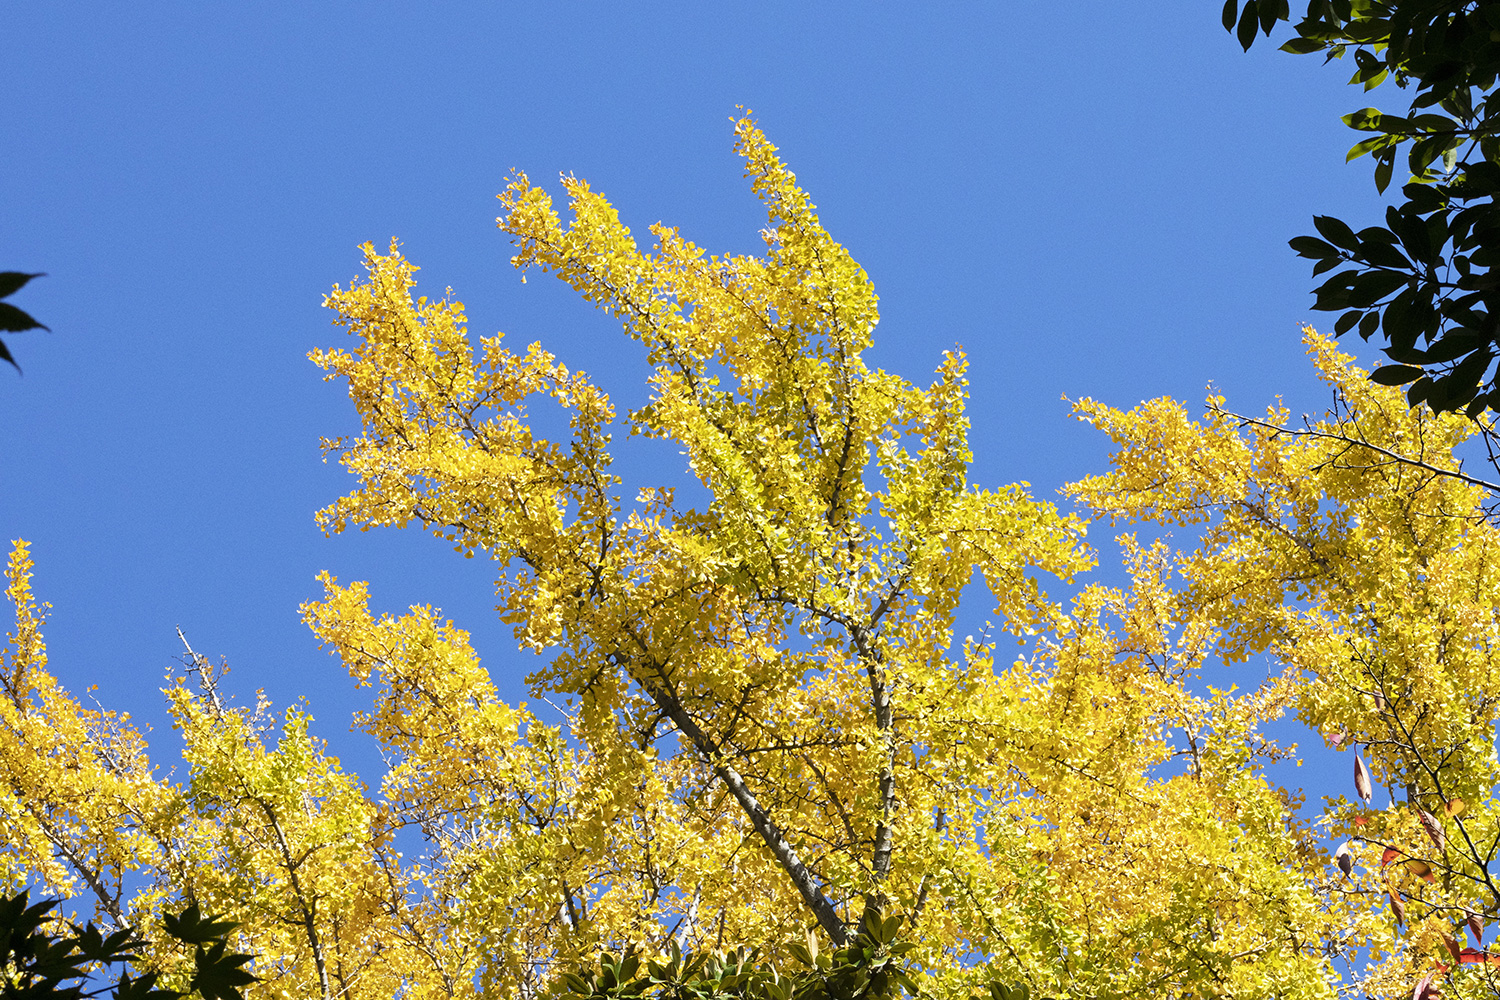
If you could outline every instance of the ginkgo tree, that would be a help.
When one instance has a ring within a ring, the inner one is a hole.
[[[167,906],[186,899],[241,925],[239,947],[258,955],[251,995],[319,996],[790,995],[856,981],[876,996],[911,985],[927,996],[1329,996],[1479,990],[1488,979],[1494,843],[1494,527],[1454,458],[1471,424],[1412,411],[1316,338],[1310,344],[1340,407],[1324,421],[1296,428],[1279,409],[1253,422],[1214,409],[1200,422],[1166,399],[1124,413],[1085,399],[1076,409],[1119,442],[1110,472],[1071,487],[1079,513],[1065,514],[1020,486],[971,485],[964,355],[948,352],[925,387],[865,365],[878,305],[867,275],[819,223],[813,206],[753,121],[736,122],[736,146],[767,217],[763,254],[713,256],[662,224],[643,250],[604,197],[568,176],[566,224],[546,191],[517,174],[500,197],[517,267],[550,271],[614,316],[651,368],[646,404],[620,413],[603,385],[534,344],[516,353],[498,336],[471,342],[460,302],[413,297],[414,264],[366,246],[367,277],[326,299],[353,340],[312,358],[350,391],[361,431],[325,444],[357,482],[317,517],[325,529],[416,526],[494,564],[500,614],[544,664],[528,681],[553,714],[503,702],[463,631],[429,608],[379,615],[366,585],[324,577],[325,596],[302,609],[315,634],[373,700],[356,724],[380,742],[390,767],[373,789],[343,773],[301,709],[235,708],[215,670],[194,653],[166,691],[190,770],[181,784],[154,772],[129,721],[83,708],[48,675],[24,544],[12,554],[10,596],[18,611],[0,700],[0,876],[90,898],[101,919],[151,935]],[[1360,755],[1366,803],[1307,808],[1265,770],[1297,752],[1268,738],[1266,728],[1289,711]],[[691,479],[627,489],[612,459],[639,437],[669,439],[683,452]],[[1084,529],[1100,517],[1126,521],[1118,586],[1095,578]],[[994,629],[959,637],[960,596],[982,580]],[[148,957],[172,983],[185,961],[165,946]],[[1402,790],[1374,808],[1373,782]]]
[[[1180,405],[1162,399],[1125,413],[1085,400],[1078,410],[1120,444],[1115,471],[1071,486],[1070,492],[1102,516],[1198,530],[1197,545],[1177,556],[1179,613],[1213,624],[1221,657],[1232,663],[1270,650],[1296,686],[1291,704],[1328,745],[1354,753],[1348,796],[1331,797],[1318,820],[1320,834],[1341,840],[1334,857],[1343,874],[1337,893],[1384,910],[1379,928],[1363,945],[1375,960],[1361,987],[1370,995],[1432,996],[1450,975],[1454,995],[1493,996],[1500,985],[1489,924],[1500,910],[1500,831],[1493,793],[1500,779],[1495,740],[1500,688],[1494,661],[1500,638],[1500,541],[1490,508],[1500,487],[1463,471],[1464,443],[1493,429],[1473,420],[1408,408],[1403,397],[1367,381],[1328,341],[1309,331],[1308,346],[1336,402],[1324,419],[1291,425],[1286,410],[1273,407],[1262,420],[1225,413],[1222,398],[1210,398],[1205,419],[1194,423]]]

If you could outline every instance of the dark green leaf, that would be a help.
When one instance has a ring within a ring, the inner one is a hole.
[[[1434,159],[1440,156],[1447,145],[1448,139],[1441,137],[1428,137],[1415,142],[1408,154],[1408,165],[1412,174],[1421,176]]]
[[[1221,18],[1224,27],[1226,31],[1233,31],[1235,27],[1238,13],[1238,0],[1226,0],[1222,10]]]
[[[1486,347],[1475,351],[1458,363],[1453,370],[1439,380],[1443,385],[1442,409],[1454,409],[1469,402],[1480,387],[1480,382],[1493,360],[1493,354]]]
[[[1259,22],[1262,32],[1268,36],[1272,31],[1277,20],[1285,19],[1289,13],[1286,0],[1260,0]]]
[[[1383,150],[1389,147],[1396,141],[1391,135],[1382,135],[1363,140],[1351,147],[1346,155],[1346,162],[1350,162],[1373,151]]]
[[[19,332],[34,329],[48,329],[23,311],[6,302],[0,302],[0,331],[13,332]]]
[[[1358,240],[1350,227],[1339,219],[1328,216],[1314,216],[1314,224],[1316,228],[1326,239],[1339,248],[1355,253],[1359,249]]]
[[[186,943],[193,944],[204,944],[222,937],[238,926],[235,922],[212,918],[204,918],[197,903],[193,903],[175,917],[169,913],[164,915],[163,920],[164,927],[170,935]]]
[[[1419,367],[1408,365],[1383,365],[1374,369],[1369,376],[1371,381],[1381,385],[1392,386],[1403,385],[1423,376],[1423,370]]]
[[[1433,258],[1433,250],[1429,237],[1427,224],[1416,215],[1389,205],[1386,214],[1387,225],[1397,237],[1408,255],[1418,264],[1424,266],[1429,265]]]
[[[1457,182],[1462,186],[1466,197],[1487,196],[1500,190],[1500,164],[1488,159],[1466,165],[1462,175]]]
[[[1378,193],[1383,193],[1389,185],[1391,180],[1394,166],[1394,156],[1379,156],[1374,171],[1374,180]]]
[[[1446,115],[1430,113],[1408,117],[1407,127],[1425,132],[1452,131],[1457,127],[1455,122]]]
[[[1382,315],[1382,322],[1388,340],[1394,338],[1396,343],[1415,343],[1415,331],[1411,329],[1414,308],[1419,300],[1418,292],[1411,287],[1397,294],[1386,306]]]
[[[1320,260],[1328,258],[1338,258],[1338,250],[1332,244],[1312,236],[1299,236],[1291,239],[1288,244],[1299,256],[1311,259]]]
[[[1451,300],[1443,303],[1441,309],[1444,318],[1471,328],[1483,328],[1486,324],[1487,316],[1473,309],[1469,301],[1476,297],[1466,295],[1463,300]]]
[[[1456,360],[1480,348],[1484,344],[1484,339],[1470,330],[1457,330],[1449,332],[1434,343],[1424,353],[1423,364],[1440,364]]]
[[[1356,234],[1361,243],[1362,248],[1371,243],[1384,244],[1388,246],[1395,246],[1398,240],[1395,234],[1389,229],[1378,226],[1370,226],[1361,230]]]
[[[1350,288],[1348,298],[1349,304],[1355,307],[1372,307],[1383,298],[1408,284],[1411,276],[1388,270],[1372,270],[1358,276]]]
[[[257,977],[240,967],[252,960],[253,956],[246,954],[226,953],[226,943],[219,939],[206,949],[200,945],[195,955],[195,973],[190,986],[201,994],[205,1000],[244,1000],[239,988],[258,981]]]
[[[1320,51],[1326,47],[1325,43],[1310,38],[1298,37],[1288,41],[1281,46],[1279,50],[1294,54],[1309,54]],[[1234,0],[1229,0],[1232,4]]]
[[[1258,0],[1246,0],[1236,31],[1237,39],[1242,46],[1244,50],[1248,51],[1254,41],[1258,25]]]
[[[1357,273],[1345,270],[1334,274],[1315,290],[1315,302],[1312,308],[1318,311],[1334,311],[1346,308],[1350,303],[1349,288]]]
[[[158,976],[153,972],[137,978],[131,978],[127,972],[122,974],[115,990],[115,1000],[179,1000],[187,995],[178,991],[157,987]]]
[[[0,272],[0,298],[8,297],[28,283],[33,278],[45,276],[41,273],[8,272]]]
[[[1403,344],[1386,347],[1383,352],[1392,360],[1398,363],[1420,365],[1428,363],[1424,352]]]
[[[1430,185],[1413,183],[1403,186],[1402,193],[1410,203],[1410,208],[1418,215],[1427,215],[1444,207],[1446,200],[1440,189]]]
[[[1363,239],[1361,245],[1361,257],[1371,264],[1381,267],[1411,271],[1411,264],[1392,243],[1385,240]],[[1381,231],[1387,235],[1394,241],[1394,237],[1386,230]]]

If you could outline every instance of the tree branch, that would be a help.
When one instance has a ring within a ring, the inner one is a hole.
[[[697,724],[668,685],[661,669],[653,666],[653,676],[642,672],[638,677],[644,689],[662,711],[688,739],[734,797],[763,841],[786,872],[825,932],[836,946],[844,946],[849,938],[848,929],[831,902],[817,885],[811,872],[764,807],[759,802],[740,774],[727,760],[718,743]]]

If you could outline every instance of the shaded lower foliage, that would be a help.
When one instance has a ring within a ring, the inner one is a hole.
[[[891,1000],[918,993],[917,985],[900,960],[913,946],[898,937],[903,918],[883,915],[879,907],[867,906],[855,937],[846,945],[830,952],[818,950],[815,937],[790,949],[801,967],[787,969],[763,958],[756,949],[742,948],[724,953],[683,954],[674,943],[670,954],[659,960],[643,960],[635,954],[603,955],[597,966],[566,973],[558,980],[554,1000],[808,1000]]]
[[[157,973],[148,971],[133,977],[126,967],[140,958],[136,951],[146,943],[127,928],[106,934],[91,922],[82,928],[62,921],[51,914],[60,902],[51,899],[31,904],[26,892],[0,897],[0,997],[4,1000],[72,1000],[107,995],[119,1000],[173,1000],[196,995],[205,1000],[243,1000],[241,988],[257,980],[243,968],[254,956],[228,951],[227,936],[237,925],[226,921],[203,917],[195,903],[176,915],[167,914],[163,925],[172,938],[194,947],[195,972],[186,992],[161,986]],[[95,983],[113,967],[120,967],[116,981]]]

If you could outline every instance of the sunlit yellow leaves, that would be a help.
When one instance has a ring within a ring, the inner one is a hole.
[[[605,448],[612,416],[597,389],[569,441],[543,441],[526,426],[524,402],[548,393],[562,366],[536,349],[523,361],[490,346],[477,364],[451,335],[463,326],[458,306],[412,303],[410,264],[366,252],[371,280],[328,298],[359,346],[314,356],[332,375],[345,377],[366,429],[341,456],[362,487],[323,516],[330,530],[417,519],[465,551],[486,551],[499,561],[503,613],[534,648],[557,647],[533,682],[580,700],[552,792],[565,814],[553,864],[571,880],[566,892],[538,898],[549,914],[588,902],[589,931],[620,943],[679,924],[697,947],[728,937],[774,946],[809,912],[837,939],[850,899],[877,888],[914,900],[927,882],[928,860],[896,845],[919,841],[952,858],[954,829],[973,831],[988,806],[950,804],[992,761],[943,752],[954,689],[980,690],[948,653],[959,594],[976,569],[986,577],[1006,627],[1019,633],[1056,616],[1036,569],[1067,579],[1090,564],[1079,525],[1016,487],[990,491],[970,487],[963,355],[948,354],[928,390],[862,363],[877,319],[876,298],[863,269],[821,228],[810,201],[749,119],[737,123],[737,148],[768,217],[765,255],[713,257],[664,224],[650,227],[656,246],[643,252],[613,207],[583,181],[566,176],[567,222],[543,190],[518,174],[501,197],[519,268],[542,267],[618,317],[652,364],[649,404],[627,417],[628,433],[675,439],[709,500],[691,510],[649,490],[633,509],[616,492]],[[451,634],[420,616],[375,624],[357,591],[336,588],[308,613],[356,674],[452,707],[420,785],[431,792],[454,780],[502,799],[492,754],[460,748],[525,742],[490,718],[500,709]],[[371,730],[413,756],[433,708],[385,699]],[[964,833],[970,864],[986,870],[985,847]],[[508,393],[483,400],[466,387],[505,384]],[[932,836],[941,810],[956,818],[947,835]],[[940,759],[950,771],[935,788],[925,776]]]
[[[504,703],[465,632],[430,608],[379,615],[364,584],[323,579],[324,596],[301,610],[319,640],[372,700],[355,723],[389,765],[375,788],[342,772],[302,710],[237,709],[199,658],[166,689],[189,769],[181,786],[154,775],[126,722],[79,709],[48,676],[24,545],[12,554],[9,594],[18,622],[0,662],[1,877],[90,894],[106,913],[149,928],[166,900],[188,895],[244,924],[269,996],[542,996],[561,970],[600,951],[757,947],[776,960],[814,936],[842,944],[869,898],[901,914],[927,996],[969,1000],[993,981],[1027,985],[1033,996],[1332,997],[1349,988],[1348,956],[1371,955],[1370,995],[1406,990],[1453,955],[1456,914],[1490,909],[1478,847],[1496,838],[1497,536],[1453,458],[1470,425],[1412,411],[1313,335],[1314,362],[1338,402],[1327,418],[1294,426],[1280,407],[1245,419],[1212,396],[1202,420],[1168,399],[1123,411],[1086,399],[1075,410],[1116,442],[1112,468],[1068,489],[1084,516],[1064,515],[1022,485],[972,485],[965,355],[947,352],[927,388],[864,363],[879,316],[874,288],[751,120],[738,121],[735,144],[767,218],[761,255],[714,256],[662,223],[642,249],[609,201],[578,178],[562,178],[566,210],[520,173],[500,196],[517,267],[550,271],[619,321],[651,366],[645,406],[617,416],[600,381],[535,345],[512,353],[499,335],[471,344],[461,303],[413,298],[415,265],[365,246],[366,277],[326,298],[350,344],[311,357],[350,393],[360,432],[324,445],[355,478],[351,492],[317,514],[325,531],[414,524],[495,565],[498,611],[541,665],[528,680],[536,709]],[[1292,711],[1339,750],[1356,749],[1356,804],[1339,796],[1318,815],[1267,769],[1296,755],[1266,729]],[[610,450],[665,438],[684,455],[686,483],[621,483]],[[1096,579],[1083,537],[1086,521],[1122,523],[1120,573]],[[977,574],[988,586],[995,624],[959,640],[960,596]],[[182,956],[150,956],[172,974]]]
[[[0,654],[0,785],[0,881],[13,887],[36,882],[56,892],[88,891],[97,916],[118,920],[130,898],[120,882],[128,873],[150,866],[158,856],[158,846],[147,825],[171,808],[145,760],[143,741],[127,720],[101,710],[83,708],[48,674],[46,649],[41,630],[47,605],[35,603],[31,589],[32,562],[26,542],[17,541],[10,552],[6,594],[15,608],[15,627]]]
[[[1399,392],[1372,383],[1325,339],[1308,331],[1309,350],[1336,403],[1325,418],[1291,425],[1284,410],[1272,409],[1265,418],[1231,417],[1214,397],[1202,422],[1193,422],[1175,402],[1155,401],[1126,414],[1085,401],[1079,414],[1108,430],[1119,446],[1113,472],[1076,484],[1072,493],[1101,513],[1163,524],[1202,524],[1196,543],[1178,558],[1190,585],[1178,596],[1182,614],[1201,616],[1222,629],[1221,650],[1233,659],[1266,649],[1302,676],[1291,702],[1304,722],[1329,735],[1338,749],[1356,748],[1354,791],[1367,807],[1378,783],[1390,787],[1396,802],[1376,812],[1336,805],[1334,811],[1360,841],[1383,846],[1385,859],[1372,873],[1351,865],[1364,893],[1381,893],[1422,960],[1412,967],[1389,934],[1367,924],[1359,931],[1381,963],[1367,989],[1410,992],[1430,961],[1453,961],[1449,940],[1432,927],[1477,899],[1494,908],[1489,856],[1496,826],[1493,790],[1500,778],[1493,745],[1500,686],[1493,655],[1500,641],[1496,527],[1483,509],[1481,487],[1463,474],[1454,450],[1481,428],[1464,418],[1409,409]]]

